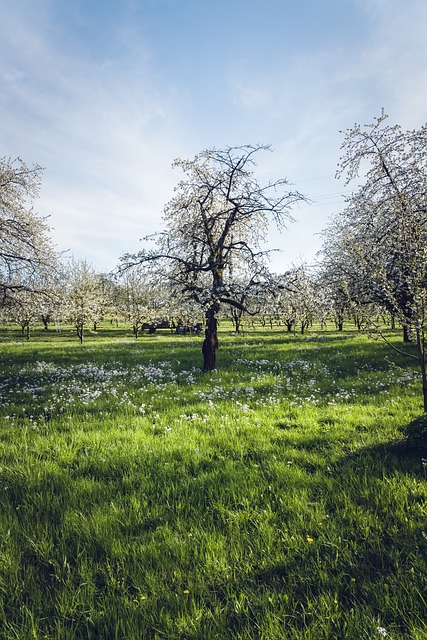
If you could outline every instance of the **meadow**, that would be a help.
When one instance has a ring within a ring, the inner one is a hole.
[[[217,371],[201,373],[201,337],[180,336],[164,331],[134,339],[125,328],[102,327],[81,345],[69,329],[59,333],[36,330],[29,343],[13,328],[0,329],[0,639],[5,640],[293,640],[427,639],[427,447],[423,438],[421,383],[413,361],[352,330],[314,329],[304,336],[259,328],[237,336],[222,324]],[[390,339],[400,345],[400,335],[390,333]]]

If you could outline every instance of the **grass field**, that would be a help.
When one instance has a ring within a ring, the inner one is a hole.
[[[124,329],[101,329],[81,346],[70,332],[36,333],[28,343],[14,330],[0,330],[2,368],[0,383],[0,639],[5,640],[151,640],[409,639],[427,639],[427,451],[421,442],[404,434],[422,414],[421,386],[412,361],[355,332],[312,331],[306,336],[259,330],[238,337],[222,327],[217,372],[201,374],[201,338],[159,333],[134,340]]]

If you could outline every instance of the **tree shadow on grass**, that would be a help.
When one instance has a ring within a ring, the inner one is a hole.
[[[403,443],[397,445],[401,450],[403,446],[408,451],[412,451],[415,455],[422,454],[427,456],[427,413],[413,420],[413,421],[401,429],[404,439]]]
[[[402,437],[388,443],[367,447],[343,456],[330,464],[331,484],[316,486],[316,501],[321,503],[325,509],[328,529],[320,528],[310,539],[312,543],[305,554],[274,563],[253,574],[252,578],[261,590],[274,588],[287,593],[292,592],[295,602],[295,619],[303,632],[315,627],[319,601],[334,597],[343,615],[332,620],[331,637],[360,638],[356,612],[364,611],[365,620],[371,617],[375,632],[374,621],[381,621],[392,637],[401,638],[423,637],[427,630],[425,622],[427,579],[427,542],[425,512],[427,501],[427,416],[422,416],[401,428]]]
[[[147,634],[143,637],[153,638],[156,627],[160,638],[186,639],[274,637],[262,628],[275,623],[278,638],[372,638],[380,621],[394,638],[410,637],[411,629],[421,628],[427,587],[425,521],[422,512],[426,474],[419,445],[427,423],[424,416],[404,427],[404,437],[390,443],[363,448],[330,462],[330,471],[322,477],[316,464],[309,474],[292,475],[293,466],[304,467],[307,460],[296,455],[292,467],[270,467],[269,452],[247,450],[242,459],[213,455],[206,459],[178,450],[124,450],[109,460],[95,450],[85,457],[76,454],[75,463],[52,470],[41,461],[39,474],[34,479],[11,472],[8,485],[10,519],[20,521],[21,591],[4,606],[17,626],[21,624],[21,601],[38,595],[32,611],[45,632],[53,634],[57,603],[62,593],[81,592],[62,627],[63,634],[74,623],[76,639],[102,637],[96,634],[104,629],[104,637],[114,637],[114,612],[107,608],[113,600],[124,621],[132,617]],[[178,602],[197,563],[203,568],[208,536],[218,543],[227,540],[227,549],[219,547],[219,560],[232,566],[196,579],[189,594],[204,612],[202,621],[182,635],[170,631],[172,622],[185,614],[189,605]],[[280,498],[299,493],[309,500],[300,508],[324,514],[317,530],[298,530],[290,511],[298,506],[298,500],[282,506]],[[151,580],[162,585],[150,618],[138,604],[139,593],[145,594]],[[81,613],[89,607],[102,609],[104,618],[86,624]],[[361,634],[361,626],[372,622],[371,635]],[[203,514],[203,520],[195,523],[193,513]],[[275,493],[268,493],[268,483],[274,484]],[[305,452],[311,453],[315,444],[311,441]],[[323,621],[329,617],[328,637]],[[267,527],[270,518],[276,526]],[[399,485],[406,485],[401,495]]]

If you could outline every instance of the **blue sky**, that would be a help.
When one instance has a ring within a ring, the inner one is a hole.
[[[273,257],[272,270],[282,271],[303,257],[311,263],[322,242],[317,234],[326,226],[329,216],[343,207],[344,183],[334,178],[343,131],[357,122],[369,123],[384,107],[392,123],[399,122],[405,128],[419,127],[427,120],[427,2],[421,0],[221,0],[37,0],[0,0],[0,156],[17,156],[45,167],[42,189],[34,208],[42,215],[49,215],[56,248],[90,260],[98,270],[113,270],[121,253],[141,249],[140,238],[161,228],[163,209],[181,175],[170,167],[176,157],[191,158],[204,148],[258,143],[271,144],[274,151],[260,156],[257,172],[261,181],[286,177],[314,203],[294,210],[295,223],[279,235],[273,229],[269,244],[282,250]]]

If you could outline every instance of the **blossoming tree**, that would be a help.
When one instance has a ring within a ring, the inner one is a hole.
[[[268,252],[262,248],[270,220],[274,221],[280,229],[291,219],[290,210],[294,204],[305,199],[300,193],[288,190],[288,181],[283,179],[261,185],[252,173],[255,165],[254,155],[270,148],[261,145],[228,147],[222,150],[212,149],[203,151],[192,160],[176,160],[174,166],[182,170],[186,176],[175,189],[175,195],[165,208],[164,216],[165,230],[150,238],[157,244],[153,250],[144,249],[136,254],[122,256],[121,263],[122,270],[139,263],[155,261],[161,275],[177,285],[183,295],[194,300],[203,310],[205,317],[205,337],[202,348],[203,358],[203,371],[213,370],[216,365],[216,353],[218,346],[217,319],[222,304],[238,307],[244,307],[238,285],[233,276],[237,265],[243,266],[248,276],[244,283],[251,282],[251,274],[257,274]],[[258,286],[258,278],[253,278],[253,286]]]
[[[13,160],[9,158],[1,158],[0,164],[0,304],[4,304],[8,296],[19,290],[31,290],[35,281],[39,282],[42,272],[46,275],[52,272],[57,262],[57,256],[53,250],[49,236],[49,228],[45,219],[37,215],[31,208],[32,203],[38,194],[43,169],[38,165],[28,166],[19,158]]]
[[[337,247],[332,251],[327,244],[323,251],[328,257],[340,258],[342,274],[346,275],[352,302],[362,309],[372,302],[384,307],[402,324],[406,339],[414,336],[417,353],[406,352],[418,360],[421,372],[425,413],[427,410],[426,340],[427,320],[427,123],[417,130],[405,131],[398,125],[386,124],[387,115],[383,112],[372,125],[356,126],[346,131],[343,144],[344,154],[339,165],[338,176],[345,175],[348,182],[356,178],[361,170],[366,171],[364,183],[349,197],[346,209],[333,221],[326,238]],[[366,321],[373,328],[372,319],[367,316]]]

